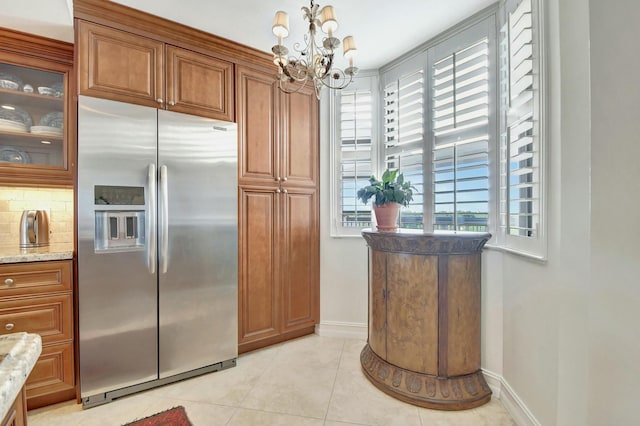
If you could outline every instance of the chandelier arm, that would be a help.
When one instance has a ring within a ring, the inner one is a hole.
[[[341,70],[336,70],[330,75],[323,79],[319,79],[318,81],[321,85],[330,89],[341,90],[347,87],[351,83],[353,79],[353,75],[347,75]],[[331,84],[332,79],[336,81],[336,84]]]
[[[282,80],[279,81],[279,89],[283,92],[289,94],[294,94],[299,92],[303,90],[306,86],[309,80],[307,78],[305,81],[299,82],[292,88],[288,85]]]

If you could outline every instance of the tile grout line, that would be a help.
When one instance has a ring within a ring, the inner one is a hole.
[[[325,413],[323,421],[323,425],[326,424],[327,420],[328,413],[334,393],[338,375],[344,354],[346,343],[346,339],[342,339],[342,346],[340,354],[340,357],[338,361],[336,370],[331,390],[331,392]]]

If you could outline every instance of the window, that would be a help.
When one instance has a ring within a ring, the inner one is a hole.
[[[371,87],[375,80],[370,77],[364,77],[353,83],[348,89],[333,94],[334,98],[332,104],[337,109],[332,116],[336,118],[333,134],[334,174],[332,187],[336,188],[334,196],[334,227],[333,231],[334,235],[360,235],[361,229],[371,227],[371,206],[364,204],[357,199],[357,190],[369,183],[368,179],[375,173],[374,164],[374,156],[375,150],[373,120],[374,108],[373,95],[375,88]]]
[[[539,30],[542,2],[538,0],[504,0],[498,5],[482,12],[380,69],[380,88],[374,83],[357,86],[337,96],[333,107],[340,109],[337,120],[339,146],[333,150],[337,192],[336,225],[344,229],[371,226],[369,205],[363,210],[356,200],[355,191],[365,185],[370,173],[398,167],[417,189],[410,207],[401,209],[400,226],[406,228],[424,228],[428,230],[487,231],[494,235],[491,245],[538,258],[546,257],[544,217],[544,156],[543,49]],[[376,129],[382,133],[379,140],[375,138]]]
[[[489,180],[490,124],[495,123],[495,119],[490,119],[490,80],[489,39],[483,35],[479,40],[471,42],[441,58],[436,57],[432,66],[431,102],[432,136],[433,230],[487,231],[489,210]]]
[[[507,0],[505,4],[505,16],[500,35],[500,114],[501,118],[500,139],[500,229],[503,236],[502,244],[509,248],[542,257],[546,256],[543,222],[544,203],[543,194],[543,141],[541,97],[542,89],[540,48],[537,37],[538,31],[535,18],[537,2],[530,0]]]
[[[408,207],[401,209],[399,223],[402,228],[423,228],[424,181],[423,176],[424,128],[424,71],[420,68],[398,78],[385,85],[384,92],[384,152],[385,168],[390,169],[399,169],[404,175],[405,181],[410,181],[416,189],[412,202]]]

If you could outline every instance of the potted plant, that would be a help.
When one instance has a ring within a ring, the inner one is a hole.
[[[383,173],[381,181],[372,175],[368,185],[358,190],[357,197],[365,204],[373,197],[374,212],[376,216],[378,230],[383,231],[395,231],[398,227],[398,219],[400,206],[408,206],[413,198],[413,191],[417,189],[408,181],[404,181],[403,173],[399,173],[399,169],[393,170],[388,169]]]

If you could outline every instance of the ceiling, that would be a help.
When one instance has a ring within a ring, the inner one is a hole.
[[[497,0],[390,0],[335,0],[329,3],[334,6],[339,24],[336,36],[341,38],[352,34],[357,42],[358,54],[355,65],[362,69],[376,69]],[[301,6],[309,6],[308,0],[178,0],[113,0],[119,3],[156,15],[268,52],[276,41],[270,30],[275,10],[284,10],[290,15],[290,34],[285,43],[291,52],[294,43],[303,40],[303,33],[306,29],[300,10]],[[28,32],[66,41],[73,42],[72,15],[72,0],[23,0],[3,9],[0,19],[0,26]]]

